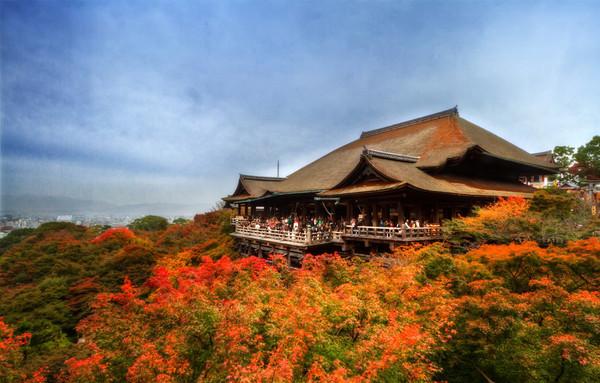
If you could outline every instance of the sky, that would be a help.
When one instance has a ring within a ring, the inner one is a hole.
[[[200,213],[234,191],[240,174],[277,176],[277,160],[283,177],[369,131],[458,106],[460,116],[532,153],[549,150],[558,145],[582,146],[600,132],[600,5],[594,1],[343,1],[339,0],[267,1],[106,0],[102,1],[14,1],[0,0],[0,118],[1,194],[67,197],[120,204],[168,202],[197,205]]]

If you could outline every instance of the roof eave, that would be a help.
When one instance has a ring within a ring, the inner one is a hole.
[[[512,159],[495,155],[485,151],[481,154],[487,156],[497,159],[499,159],[510,162],[536,169],[545,172],[540,174],[555,174],[561,172],[557,164],[555,169],[552,169],[552,167],[544,167],[540,165],[533,164]]]
[[[253,198],[249,198],[245,200],[235,201],[235,203],[250,203],[258,201],[276,197],[295,195],[311,194],[312,193],[317,194],[324,191],[324,190],[314,190],[310,191],[290,192],[288,192],[282,193],[276,192],[261,196],[262,197]]]

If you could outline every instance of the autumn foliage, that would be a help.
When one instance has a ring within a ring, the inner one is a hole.
[[[600,234],[600,222],[597,217],[591,215],[589,207],[584,202],[574,195],[569,195],[557,189],[536,191],[532,200],[527,200],[522,197],[510,197],[506,199],[500,198],[495,204],[482,208],[477,208],[472,216],[464,217],[445,222],[443,228],[455,250],[464,251],[486,244],[499,244],[522,243],[528,241],[533,241],[543,246],[551,244],[564,246],[569,241],[597,236]]]
[[[20,375],[32,376],[43,367],[49,367],[46,376],[51,378],[64,368],[64,360],[78,353],[79,349],[72,347],[78,338],[75,328],[78,322],[90,313],[89,305],[100,292],[110,293],[118,291],[125,278],[140,286],[152,275],[152,269],[164,260],[175,259],[183,247],[197,248],[210,247],[212,257],[218,258],[231,253],[231,238],[216,246],[202,243],[225,235],[226,227],[220,223],[228,221],[228,212],[210,213],[211,219],[219,229],[216,234],[213,226],[201,224],[172,225],[166,230],[149,233],[140,230],[132,231],[126,228],[110,229],[99,227],[88,228],[64,222],[53,222],[44,224],[37,229],[27,229],[15,230],[0,241],[0,314],[17,335],[30,334],[30,340],[21,347],[23,362],[18,368]],[[165,238],[175,230],[184,233],[180,239],[181,247],[174,241],[171,247],[165,244]],[[199,215],[197,221],[204,221],[203,215]],[[4,382],[3,377],[0,373],[0,382]]]
[[[0,373],[15,381],[32,379],[67,382],[516,382],[597,382],[600,375],[600,244],[591,219],[580,211],[577,202],[556,194],[546,194],[530,201],[518,197],[502,200],[470,217],[447,222],[448,242],[401,247],[392,254],[369,262],[343,258],[336,254],[304,257],[301,269],[290,269],[282,256],[274,255],[268,260],[253,258],[235,259],[225,212],[217,212],[196,216],[193,221],[150,232],[122,229],[100,234],[79,227],[58,225],[25,235],[6,244],[0,259],[0,313],[10,325],[0,323],[0,363]]]
[[[235,261],[225,258],[215,261],[206,257],[198,267],[180,269],[174,273],[159,267],[145,285],[152,291],[149,299],[142,299],[141,289],[126,283],[119,294],[102,294],[93,305],[94,313],[79,324],[78,331],[86,339],[89,358],[67,361],[68,368],[61,380],[67,382],[79,382],[94,374],[118,381],[249,381],[343,381],[368,382],[380,379],[399,381],[430,381],[439,368],[432,360],[443,344],[451,340],[450,308],[444,281],[436,281],[423,285],[416,282],[417,267],[383,269],[373,264],[357,264],[343,260],[336,255],[307,257],[301,270],[290,271],[283,259],[275,257],[271,266],[264,260],[249,258]]]
[[[29,342],[31,338],[31,334],[27,333],[16,335],[13,329],[4,322],[2,317],[0,317],[0,381],[7,382],[42,383],[46,381],[44,375],[47,371],[44,367],[29,376],[22,372],[21,366],[24,360],[23,349]]]

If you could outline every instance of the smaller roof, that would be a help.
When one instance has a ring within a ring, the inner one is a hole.
[[[233,195],[223,198],[224,201],[229,202],[243,201],[243,200],[259,198],[264,196],[277,190],[277,185],[286,178],[272,177],[256,176],[240,174],[240,176],[237,187]]]
[[[537,153],[531,153],[533,156],[538,158],[549,163],[554,164],[556,163],[554,159],[553,153],[554,152],[551,150],[546,151]]]

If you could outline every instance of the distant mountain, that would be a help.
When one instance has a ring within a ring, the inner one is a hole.
[[[192,216],[196,214],[204,212],[210,209],[210,205],[206,204],[195,205],[189,204],[160,203],[150,204],[135,204],[119,205],[101,202],[63,197],[21,196],[8,196],[2,196],[0,207],[0,214],[4,215],[9,214],[15,215],[46,216],[73,215],[92,216],[96,215],[117,216],[142,216],[146,215],[173,216]]]
[[[125,211],[129,215],[136,215],[143,216],[147,215],[170,216],[192,216],[199,213],[203,213],[210,210],[210,205],[206,204],[195,205],[189,204],[159,203],[153,204],[134,204],[117,206],[117,212]]]

